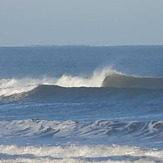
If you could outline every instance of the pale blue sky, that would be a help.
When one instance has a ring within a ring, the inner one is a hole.
[[[150,45],[163,44],[163,0],[0,0],[0,46],[35,45]]]

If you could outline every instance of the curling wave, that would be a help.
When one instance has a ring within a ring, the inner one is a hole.
[[[1,79],[0,82],[0,97],[12,96],[12,95],[16,94],[20,94],[28,92],[45,85],[48,86],[57,86],[67,88],[77,88],[81,87],[92,88],[90,87],[97,88],[105,87],[124,88],[137,88],[158,89],[163,89],[163,78],[143,77],[138,77],[124,74],[115,70],[105,68],[101,71],[95,71],[92,75],[82,76],[76,76],[64,75],[58,78],[52,77],[47,77],[40,79],[29,78],[17,79]]]
[[[106,76],[106,77],[103,82],[103,87],[108,87],[125,88],[141,88],[158,89],[163,89],[163,78],[159,78],[145,77],[128,76],[128,75],[113,73],[115,74],[113,74]]]

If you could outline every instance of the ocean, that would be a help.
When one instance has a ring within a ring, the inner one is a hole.
[[[59,46],[32,46],[30,47],[0,47],[0,162],[15,163],[19,162],[68,163],[136,163],[163,163],[163,46]]]

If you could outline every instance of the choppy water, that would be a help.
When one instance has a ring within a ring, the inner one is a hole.
[[[108,47],[66,46],[60,47],[26,47],[0,48],[0,143],[0,157],[2,162],[96,162],[163,162],[163,67],[163,46],[138,46]]]

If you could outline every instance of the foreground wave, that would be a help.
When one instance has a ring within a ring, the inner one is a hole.
[[[90,163],[94,162],[98,163],[133,163],[131,162],[138,163],[159,163],[163,162],[163,151],[161,150],[150,149],[145,149],[136,147],[124,146],[110,145],[112,146],[106,145],[76,145],[70,144],[72,145],[62,146],[26,146],[4,145],[0,145],[0,152],[1,150],[0,157],[2,162],[10,162],[14,163],[21,162],[31,162],[36,163],[40,162],[49,163],[65,163],[63,162],[70,163]]]
[[[14,120],[0,121],[0,126],[1,130],[0,133],[0,137],[7,136],[7,135],[26,136],[32,136],[46,134],[50,133],[52,135],[59,135],[63,133],[70,136],[74,135],[75,136],[79,134],[80,136],[83,135],[90,135],[94,136],[101,135],[106,135],[108,136],[114,134],[114,133],[122,135],[125,134],[132,134],[136,133],[137,134],[143,135],[145,134],[146,136],[163,134],[163,121],[158,121],[136,122],[124,122],[118,121],[100,120],[90,123],[85,123],[73,121],[57,121],[37,120],[32,119],[30,120]]]
[[[149,140],[151,142],[150,146],[155,148],[155,145],[163,143],[162,137],[163,133],[163,121],[158,121],[136,122],[122,122],[118,121],[98,120],[94,122],[90,123],[85,123],[73,121],[58,121],[36,120],[11,120],[9,121],[0,121],[0,129],[1,127],[0,136],[1,140],[8,140],[6,141],[17,139],[25,138],[36,139],[42,138],[55,139],[50,142],[55,142],[63,144],[63,142],[78,142],[82,143],[86,142],[86,144],[92,143],[109,144],[117,143],[122,144],[135,145],[139,144],[140,145],[149,145]]]
[[[128,75],[126,75],[111,69],[104,69],[101,71],[95,71],[92,75],[83,77],[84,76],[74,76],[64,75],[58,78],[53,78],[47,77],[49,78],[36,79],[32,78],[14,79],[1,79],[0,82],[0,97],[4,97],[11,96],[17,94],[21,94],[29,92],[33,90],[40,89],[45,86],[49,86],[51,89],[51,86],[57,86],[65,88],[80,88],[78,87],[92,88],[90,87],[97,88],[105,87],[112,88],[136,88],[141,89],[139,88],[146,89],[163,89],[163,78],[143,77],[139,77]]]

